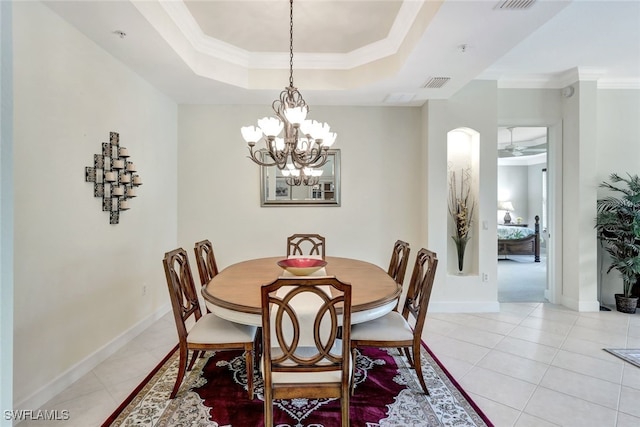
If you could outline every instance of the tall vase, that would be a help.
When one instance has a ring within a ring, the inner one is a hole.
[[[464,264],[464,255],[466,248],[466,246],[468,239],[454,239],[456,244],[457,255],[458,261],[458,268],[459,272],[462,272]]]

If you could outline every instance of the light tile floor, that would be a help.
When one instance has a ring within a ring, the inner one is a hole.
[[[640,427],[640,369],[603,351],[603,347],[640,348],[640,313],[632,315],[615,312],[578,313],[560,306],[542,303],[502,303],[500,313],[464,313],[456,314],[430,313],[426,324],[425,341],[456,379],[496,426],[537,427],[553,426]],[[176,343],[177,337],[172,316],[167,314],[119,351],[46,404],[41,409],[70,410],[71,419],[65,422],[34,421],[30,423],[22,422],[20,426],[37,426],[56,425],[88,427],[100,425]]]

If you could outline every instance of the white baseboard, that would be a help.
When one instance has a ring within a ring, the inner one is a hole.
[[[580,312],[598,312],[600,308],[600,304],[597,300],[593,301],[579,301],[573,298],[563,297],[562,298],[561,304],[573,310]]]
[[[500,312],[500,304],[496,301],[478,301],[472,302],[460,301],[442,302],[430,301],[428,311],[436,313],[477,313]]]
[[[600,303],[597,301],[580,301],[578,307],[578,311],[581,312],[599,312],[600,310]]]
[[[27,398],[15,405],[15,410],[36,410],[76,381],[89,372],[159,319],[172,309],[169,304],[163,306],[90,355],[73,366],[53,380],[39,389]]]

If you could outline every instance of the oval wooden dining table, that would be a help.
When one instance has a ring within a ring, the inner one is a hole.
[[[276,264],[284,257],[269,257],[244,261],[229,266],[219,272],[202,290],[202,294],[210,310],[215,314],[227,320],[249,325],[261,326],[261,286],[283,276],[284,270]],[[325,268],[326,275],[335,277],[344,282],[352,284],[352,314],[351,323],[354,324],[378,318],[391,311],[395,306],[402,289],[383,269],[371,263],[355,259],[336,257],[326,257],[327,264]]]

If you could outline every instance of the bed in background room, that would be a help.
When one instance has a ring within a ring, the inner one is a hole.
[[[509,255],[532,255],[535,262],[540,262],[540,235],[539,216],[536,214],[534,227],[530,228],[525,225],[517,224],[512,224],[508,225],[498,224],[497,232],[498,242],[498,255],[507,257]]]

